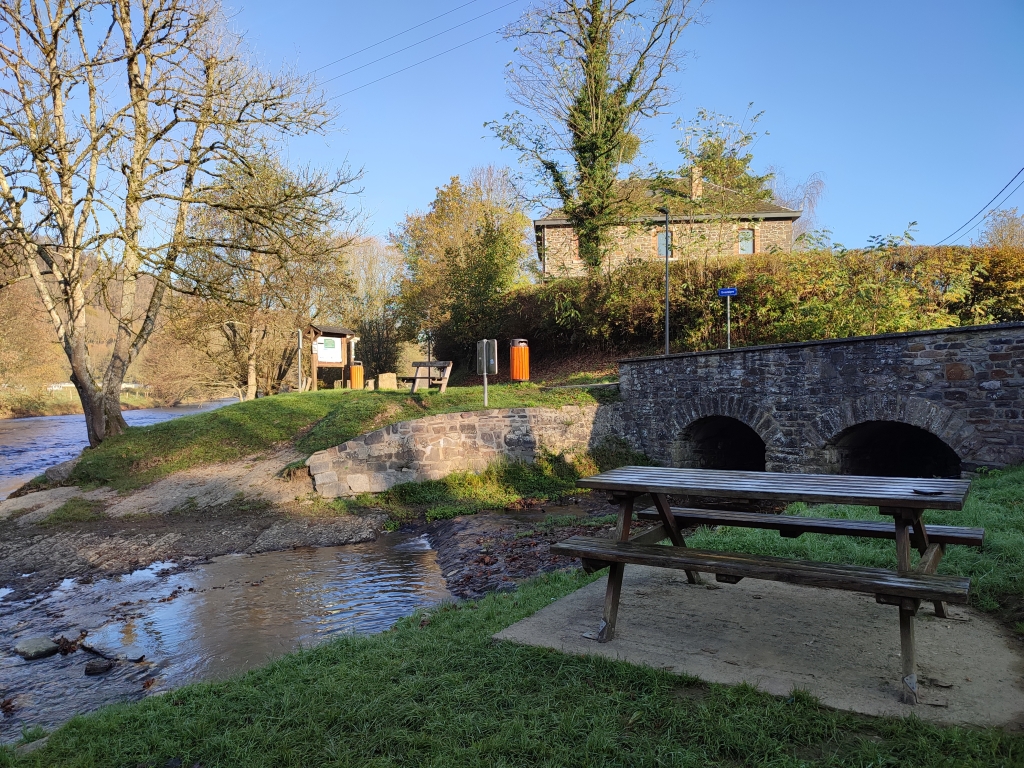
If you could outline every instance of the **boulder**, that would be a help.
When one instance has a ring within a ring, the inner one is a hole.
[[[80,462],[80,456],[70,460],[57,464],[46,469],[44,474],[48,482],[55,484],[59,484],[67,481],[76,465]]]
[[[58,653],[59,647],[52,639],[45,637],[33,637],[21,641],[15,646],[14,651],[19,655],[26,660],[34,660],[44,658]]]
[[[377,378],[377,388],[380,390],[398,390],[397,373],[380,373]]]
[[[113,660],[105,659],[97,659],[86,662],[85,671],[85,676],[95,676],[103,674],[109,671],[113,668],[115,662]]]

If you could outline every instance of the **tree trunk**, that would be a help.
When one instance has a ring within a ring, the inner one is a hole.
[[[87,350],[84,343],[71,344],[69,358],[72,370],[71,379],[77,390],[86,420],[87,434],[90,447],[97,447],[104,439],[123,433],[127,426],[120,409],[120,380],[116,384],[116,388],[111,389],[107,386],[97,386],[89,371]]]
[[[255,355],[250,351],[247,362],[247,381],[246,400],[255,400],[257,391],[257,363]]]

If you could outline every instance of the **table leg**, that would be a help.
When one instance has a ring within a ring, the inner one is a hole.
[[[902,674],[901,697],[905,704],[917,704],[916,658],[914,630],[914,605],[912,601],[902,600],[899,610]],[[913,517],[903,512],[899,512],[895,516],[897,555],[897,570],[901,573],[911,573],[910,558],[911,547],[909,527],[913,521]]]
[[[912,605],[906,605],[909,601],[904,601],[899,610],[900,616],[901,659],[902,663],[902,699],[905,704],[917,704],[917,686],[914,623],[914,609]]]
[[[677,523],[671,512],[671,508],[665,495],[658,493],[651,494],[663,525],[668,532],[673,546],[686,547],[685,540],[679,531]],[[698,572],[686,570],[687,581],[691,584],[701,584]]]
[[[613,639],[614,635],[624,570],[624,563],[612,563],[609,568],[603,617],[597,636],[597,642],[607,642]],[[616,532],[619,543],[628,541],[633,512],[634,500],[633,495],[620,499],[620,509]]]

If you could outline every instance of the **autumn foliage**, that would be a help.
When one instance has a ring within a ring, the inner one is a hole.
[[[829,249],[677,261],[670,266],[670,320],[673,351],[701,350],[725,347],[724,305],[715,292],[719,286],[737,286],[739,295],[732,302],[732,339],[735,346],[766,344],[1024,320],[1024,248],[902,246],[893,248],[853,250]],[[501,338],[527,337],[535,356],[601,349],[627,353],[658,352],[664,325],[664,266],[657,262],[635,262],[604,277],[562,279],[518,288],[504,295],[501,328],[488,330]]]

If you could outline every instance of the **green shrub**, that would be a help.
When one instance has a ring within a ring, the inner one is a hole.
[[[1009,321],[1024,319],[1024,249],[951,246],[882,246],[857,250],[838,248],[723,257],[680,259],[670,265],[670,334],[674,351],[685,351],[725,347],[725,311],[715,289],[731,284],[740,290],[732,305],[732,342],[735,347]],[[496,330],[491,316],[485,329],[439,329],[439,355],[470,360],[474,351],[455,339],[481,338],[484,331],[499,338],[527,337],[534,357],[564,355],[567,351],[604,350],[659,353],[664,325],[664,266],[656,261],[626,263],[608,275],[558,279],[516,288],[505,295],[499,314],[504,324]]]

